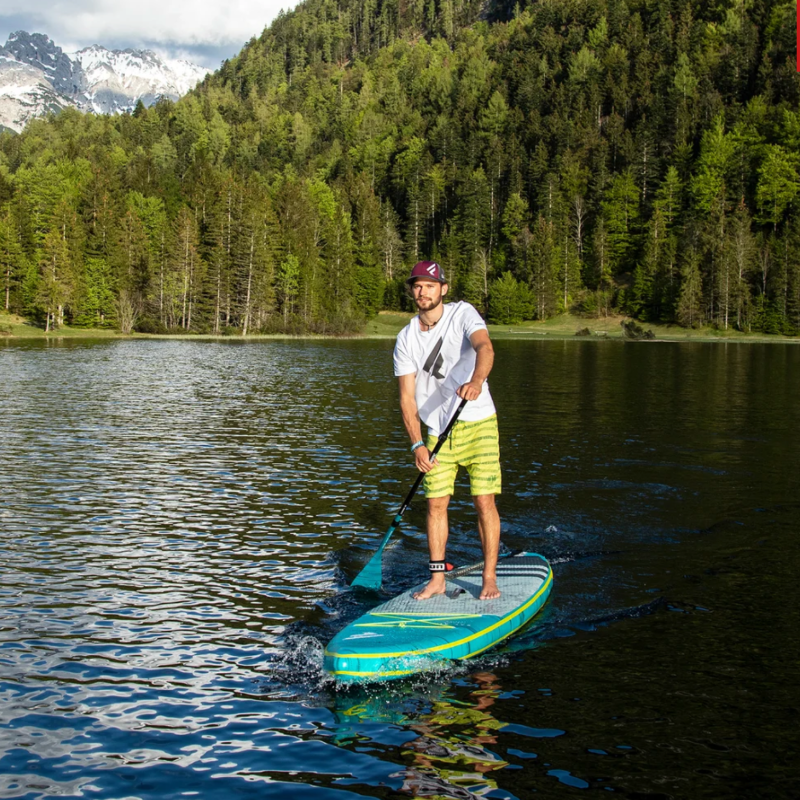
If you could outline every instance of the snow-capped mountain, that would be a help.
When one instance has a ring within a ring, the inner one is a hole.
[[[98,113],[114,113],[132,109],[140,99],[146,105],[152,105],[161,95],[175,99],[185,94],[204,78],[208,70],[186,61],[162,59],[151,50],[108,50],[96,44],[70,55],[73,63],[80,65],[86,80],[86,90],[92,110]]]
[[[0,130],[5,127],[18,131],[22,129],[30,119],[52,111],[59,111],[73,104],[68,99],[56,91],[40,69],[19,61],[10,53],[0,48]]]
[[[84,87],[80,70],[65,53],[46,36],[38,33],[31,34],[22,31],[9,35],[5,49],[20,62],[33,66],[42,72],[54,90],[68,97],[79,94]]]
[[[69,55],[43,34],[20,31],[10,35],[5,47],[0,49],[0,125],[19,132],[31,118],[69,107],[100,113],[118,113],[135,109],[138,100],[149,106],[162,96],[175,100],[190,90],[207,74],[208,70],[186,61],[163,59],[150,50],[109,50],[96,44]]]

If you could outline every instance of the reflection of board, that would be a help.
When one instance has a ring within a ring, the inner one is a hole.
[[[553,581],[552,571],[546,559],[538,554],[523,553],[501,558],[496,569],[501,597],[494,600],[478,600],[482,584],[482,563],[457,570],[447,575],[447,593],[422,601],[415,600],[411,595],[422,588],[421,584],[381,605],[354,621],[333,638],[325,650],[324,669],[343,682],[365,682],[399,678],[430,667],[437,660],[467,658],[487,650],[514,633],[538,612],[548,597]]]

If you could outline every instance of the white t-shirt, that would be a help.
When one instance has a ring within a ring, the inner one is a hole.
[[[427,425],[429,434],[436,436],[444,430],[460,401],[456,394],[457,389],[472,378],[476,362],[476,353],[469,338],[475,332],[486,328],[486,324],[472,305],[463,301],[444,305],[442,317],[430,331],[422,331],[418,315],[398,334],[394,351],[394,376],[415,374],[415,396],[420,419]],[[488,386],[488,382],[484,382],[480,396],[466,405],[458,419],[466,421],[479,421],[495,414],[495,407]]]

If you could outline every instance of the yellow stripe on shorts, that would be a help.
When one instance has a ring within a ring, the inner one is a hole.
[[[449,437],[437,455],[437,465],[424,477],[423,486],[427,498],[448,497],[454,493],[456,477],[459,467],[463,466],[469,474],[471,495],[475,496],[501,493],[501,472],[499,458],[499,442],[496,414],[476,422],[458,421],[454,426]],[[437,436],[428,436],[426,445],[431,450],[437,445]]]

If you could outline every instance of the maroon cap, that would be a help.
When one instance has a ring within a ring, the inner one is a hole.
[[[409,277],[405,283],[411,284],[418,278],[423,278],[433,280],[442,283],[447,283],[443,270],[437,262],[427,261],[422,261],[415,264]]]

